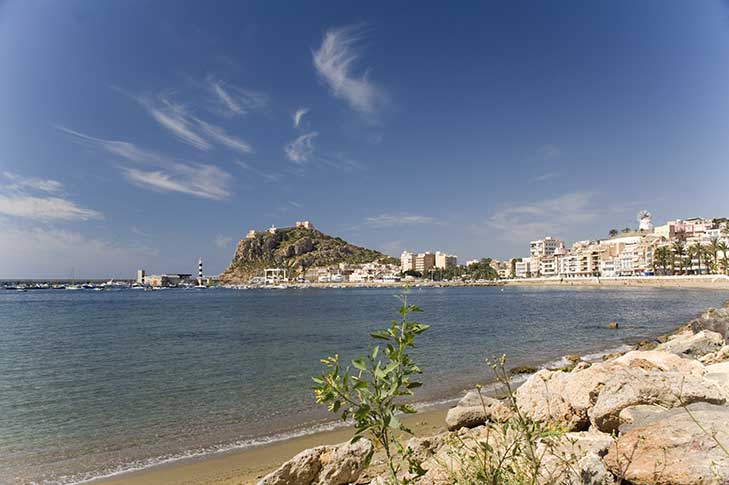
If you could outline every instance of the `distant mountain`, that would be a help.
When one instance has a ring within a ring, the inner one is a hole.
[[[297,227],[278,228],[274,231],[256,231],[238,242],[233,259],[228,267],[220,276],[221,283],[247,283],[251,277],[262,275],[264,268],[285,268],[289,270],[289,276],[295,276],[311,268],[332,266],[340,263],[357,264],[376,261],[384,263],[399,263],[399,260],[373,250],[350,244],[342,239],[325,234],[314,228]]]

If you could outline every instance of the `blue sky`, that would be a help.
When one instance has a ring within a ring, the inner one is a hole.
[[[648,208],[658,223],[670,218],[729,216],[729,7],[723,1],[479,2],[396,4],[392,2],[98,2],[0,1],[0,277],[131,276],[138,266],[153,272],[192,272],[200,255],[209,274],[223,271],[246,230],[310,219],[325,232],[398,256],[401,250],[444,250],[465,258],[525,256],[530,239],[547,235],[573,240],[604,237],[611,227],[634,226],[637,211]]]

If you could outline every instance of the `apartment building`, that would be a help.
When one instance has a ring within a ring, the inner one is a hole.
[[[522,258],[521,261],[516,261],[515,266],[515,278],[527,278],[531,276],[531,258]]]
[[[400,258],[401,264],[401,270],[403,273],[409,271],[415,271],[415,261],[416,255],[412,253],[407,251],[403,251]]]
[[[558,249],[563,249],[564,245],[563,241],[548,236],[543,239],[532,241],[530,243],[530,257],[540,257],[553,256]]]
[[[415,270],[423,274],[428,272],[435,267],[435,254],[431,252],[425,252],[423,253],[418,253],[415,257]]]
[[[435,254],[434,267],[440,269],[444,269],[457,266],[457,256],[451,255],[438,251]]]

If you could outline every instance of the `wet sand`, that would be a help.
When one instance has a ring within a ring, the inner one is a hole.
[[[353,433],[352,428],[343,428],[330,431],[326,431],[243,450],[233,451],[160,465],[143,470],[121,474],[113,477],[97,480],[92,483],[122,485],[159,485],[165,484],[183,485],[201,485],[205,484],[228,485],[244,485],[255,484],[258,480],[301,451],[320,445],[341,443],[350,439]],[[445,416],[448,408],[442,408],[420,412],[403,419],[404,424],[410,427],[416,436],[426,436],[445,431]]]

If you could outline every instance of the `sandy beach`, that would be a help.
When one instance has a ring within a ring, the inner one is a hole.
[[[341,428],[330,431],[325,431],[243,450],[221,453],[194,459],[178,461],[135,472],[131,472],[93,481],[100,484],[131,485],[193,484],[198,485],[247,485],[252,484],[301,451],[316,446],[341,443],[350,439],[352,435],[352,428]],[[445,430],[445,418],[447,407],[425,411],[404,418],[403,422],[413,430],[416,435],[431,435]]]

